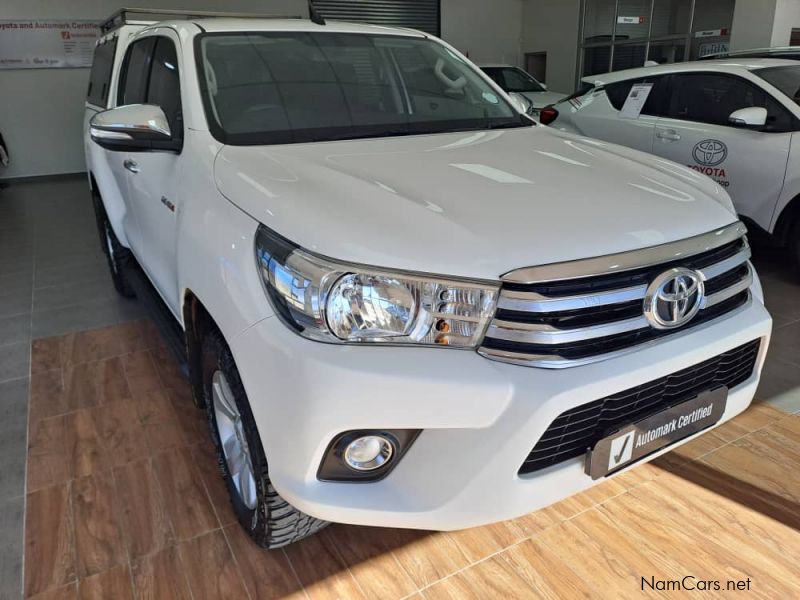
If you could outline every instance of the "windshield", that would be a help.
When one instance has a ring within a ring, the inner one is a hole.
[[[513,67],[483,67],[483,69],[504,91],[520,93],[527,92],[542,92],[546,90],[536,79],[526,72],[521,69]]]
[[[797,103],[800,104],[800,65],[796,66],[774,67],[756,70],[752,72],[757,75],[778,89]]]
[[[225,144],[267,144],[333,140],[525,126],[532,124],[495,92],[485,80],[461,59],[441,44],[425,38],[336,33],[278,32],[200,35],[196,50],[206,114],[212,133]]]

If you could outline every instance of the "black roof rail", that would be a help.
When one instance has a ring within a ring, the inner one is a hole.
[[[301,19],[305,17],[297,15],[283,15],[209,11],[198,11],[163,9],[133,8],[122,8],[100,23],[101,34],[106,34],[126,24],[149,24],[168,19],[197,19],[218,17],[239,18]]]

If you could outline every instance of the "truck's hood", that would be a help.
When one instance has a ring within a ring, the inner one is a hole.
[[[626,251],[691,237],[736,221],[726,194],[707,177],[673,163],[623,148],[558,132],[542,127],[520,129],[272,146],[225,146],[215,162],[215,178],[222,194],[254,218],[303,247],[334,258],[385,267],[479,278],[495,278],[512,269]]]
[[[566,95],[561,93],[555,92],[546,91],[542,92],[525,92],[521,94],[529,99],[533,104],[535,108],[539,109],[556,103],[566,98]]]

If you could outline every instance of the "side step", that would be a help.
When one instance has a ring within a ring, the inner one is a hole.
[[[167,346],[175,357],[178,362],[181,371],[188,380],[189,376],[189,366],[184,332],[139,265],[133,259],[124,267],[125,275],[136,294],[137,298],[144,306],[149,315],[156,325]]]

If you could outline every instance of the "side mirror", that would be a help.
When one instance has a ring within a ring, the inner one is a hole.
[[[742,127],[762,127],[766,124],[768,113],[766,109],[762,107],[750,107],[736,110],[730,115],[728,120],[731,125]]]
[[[527,115],[531,114],[533,107],[533,103],[529,99],[522,95],[516,92],[510,92],[509,95],[512,104],[517,111],[523,115]]]
[[[90,121],[90,136],[95,143],[108,150],[133,152],[155,150],[179,152],[182,146],[182,140],[173,138],[169,123],[162,109],[158,106],[146,104],[133,104],[119,107],[97,113]]]

